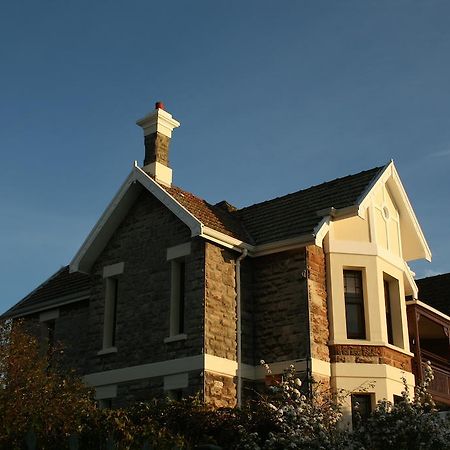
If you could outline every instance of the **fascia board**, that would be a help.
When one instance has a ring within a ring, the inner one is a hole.
[[[246,249],[250,252],[254,252],[255,246],[249,244],[218,231],[215,230],[209,227],[204,226],[202,232],[199,236],[206,239],[224,246],[231,249],[241,252]]]
[[[105,246],[115,230],[127,213],[140,191],[132,187],[137,183],[154,195],[160,201],[184,223],[190,228],[192,236],[197,236],[201,234],[203,226],[201,222],[197,219],[179,203],[174,198],[149,176],[137,166],[135,161],[133,169],[96,224],[73,259],[70,264],[70,272],[76,272],[78,271],[88,273],[95,259]]]
[[[423,250],[424,256],[423,256],[427,261],[431,261],[432,254],[419,223],[413,209],[405,190],[398,173],[393,163],[392,164],[392,178],[395,184],[398,189],[404,204],[405,209],[410,219],[418,237]]]
[[[40,302],[37,304],[29,307],[25,307],[16,311],[11,311],[11,315],[7,312],[0,316],[0,319],[14,319],[19,318],[40,312],[50,309],[57,308],[69,304],[76,303],[84,301],[89,300],[89,291],[84,291],[84,292],[51,300],[44,302]]]
[[[110,226],[107,233],[105,233],[105,228],[111,221],[111,219],[127,193],[129,192],[130,186],[135,182],[135,170],[133,169],[119,189],[97,222],[72,260],[69,265],[69,269],[70,273],[79,272],[89,273],[90,265],[92,257],[90,257],[93,250],[94,243],[98,242],[98,239],[101,233],[106,234],[105,238],[106,242],[113,233]],[[118,219],[117,214],[116,215],[116,219]],[[102,250],[103,246],[98,252]]]
[[[431,312],[437,315],[445,320],[445,321],[450,322],[450,316],[448,316],[444,313],[419,300],[408,300],[407,302],[406,300],[406,305],[416,305],[422,307],[422,308]]]
[[[134,170],[136,175],[136,179],[177,217],[190,228],[192,237],[198,236],[202,234],[203,226],[202,222],[200,221],[164,189],[151,177],[139,167],[135,165]]]
[[[379,183],[386,182],[392,173],[393,161],[391,160],[382,170],[378,175],[370,184],[357,200],[356,204],[358,208],[358,214],[361,218],[363,216],[363,212],[366,208],[371,200],[372,194],[376,188]]]
[[[315,245],[316,245],[322,248],[323,244],[323,240],[328,232],[329,231],[331,218],[330,216],[325,216],[318,225],[314,228],[313,233],[315,237]]]
[[[311,234],[305,235],[283,240],[255,246],[252,253],[250,253],[250,256],[255,257],[264,256],[270,254],[281,252],[293,249],[306,247],[307,245],[311,245],[315,244],[315,236]]]

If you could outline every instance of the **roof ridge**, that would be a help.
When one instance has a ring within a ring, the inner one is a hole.
[[[237,210],[239,212],[249,209],[255,206],[259,206],[265,204],[278,200],[285,199],[303,192],[306,192],[313,189],[331,184],[332,183],[344,180],[347,178],[356,177],[365,173],[368,173],[372,171],[380,171],[386,167],[384,166],[378,166],[371,169],[364,170],[357,173],[347,175],[323,182],[316,185],[313,185],[303,189],[286,194],[281,196],[266,200],[261,202],[246,206]]]

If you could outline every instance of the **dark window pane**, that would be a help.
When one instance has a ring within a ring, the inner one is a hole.
[[[364,302],[362,284],[362,271],[346,270],[344,272],[344,289],[346,313],[347,337],[351,339],[366,339],[364,312]]]
[[[372,397],[371,399],[371,394],[351,394],[352,419],[352,423],[355,425],[360,420],[364,421],[370,415],[372,407],[371,403]]]

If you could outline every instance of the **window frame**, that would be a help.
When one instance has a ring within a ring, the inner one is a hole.
[[[366,319],[365,315],[366,309],[365,299],[366,299],[364,284],[364,274],[362,269],[354,268],[343,268],[343,286],[345,310],[346,332],[347,339],[366,340],[367,338]],[[357,280],[359,283],[358,289],[359,288],[361,293],[358,295],[353,293],[347,292],[346,288],[347,284],[347,280],[346,275],[351,274],[358,274]],[[358,309],[356,317],[361,318],[357,324],[357,332],[350,331],[350,307],[356,307]]]

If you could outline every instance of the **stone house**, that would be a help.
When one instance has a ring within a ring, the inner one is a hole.
[[[432,256],[393,162],[239,210],[225,201],[213,205],[173,185],[168,151],[172,133],[180,124],[158,102],[154,111],[136,123],[144,129],[145,157],[142,168],[136,164],[72,261],[3,315],[10,318],[24,317],[37,327],[48,342],[63,341],[68,365],[74,366],[95,389],[100,403],[114,406],[159,395],[180,396],[199,392],[205,401],[217,406],[239,406],[256,386],[268,380],[259,360],[268,361],[274,374],[280,374],[292,363],[302,376],[325,382],[334,390],[343,389],[354,392],[345,405],[349,414],[352,400],[370,409],[380,399],[394,400],[402,392],[402,375],[412,387],[414,383],[405,298],[418,299],[418,288],[407,262]]]

